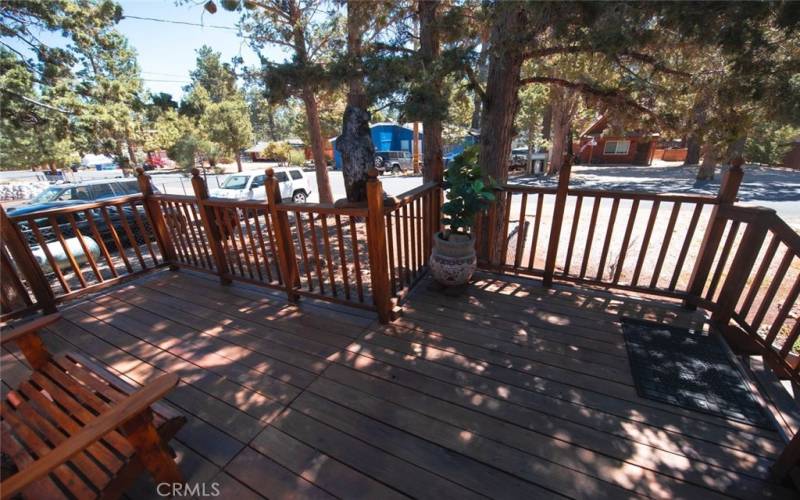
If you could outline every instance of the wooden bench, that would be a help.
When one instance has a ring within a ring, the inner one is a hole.
[[[42,328],[58,320],[60,314],[50,314],[2,333],[2,345],[13,342],[19,347],[32,369],[30,377],[8,393],[0,411],[0,446],[2,450],[4,475],[0,484],[2,499],[11,498],[21,493],[25,498],[114,498],[120,496],[143,471],[148,471],[156,482],[182,483],[182,476],[167,444],[185,422],[185,417],[159,402],[178,382],[177,374],[165,374],[138,390],[83,356],[73,353],[50,355],[37,332]]]

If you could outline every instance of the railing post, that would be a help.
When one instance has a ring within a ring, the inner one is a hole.
[[[391,322],[392,308],[390,293],[390,285],[385,230],[384,205],[384,195],[382,185],[378,178],[378,172],[375,168],[371,168],[368,174],[368,179],[366,188],[367,192],[368,211],[367,222],[367,242],[372,288],[373,299],[377,310],[380,322],[384,324]]]
[[[199,211],[204,228],[221,283],[226,285],[231,283],[230,273],[221,243],[221,235],[217,227],[215,215],[212,208],[206,205],[205,202],[209,197],[207,186],[200,174],[200,172],[196,167],[191,170],[192,176],[191,182],[197,202]]]
[[[4,208],[0,205],[0,235],[9,253],[28,283],[37,302],[46,314],[56,312],[56,306],[55,295],[46,277],[34,257],[32,252],[18,226],[9,219]]]
[[[733,160],[729,169],[723,177],[717,199],[717,203],[712,212],[688,286],[686,299],[684,299],[684,307],[692,310],[696,308],[696,300],[701,296],[719,246],[727,221],[717,216],[721,206],[731,205],[735,202],[743,176],[742,166],[745,161],[740,157]]]
[[[154,193],[151,177],[147,175],[142,167],[137,167],[137,178],[140,190],[143,196],[143,203],[146,215],[154,231],[155,237],[163,259],[170,264],[170,269],[174,271],[178,270],[175,248],[167,229],[165,219],[157,200],[151,198]]]
[[[297,264],[287,212],[276,209],[282,200],[278,181],[274,177],[274,172],[273,168],[267,168],[265,185],[268,207],[273,224],[277,249],[277,255],[279,268],[289,302],[296,302],[299,297],[295,287],[299,279]]]
[[[543,285],[548,288],[552,285],[555,266],[565,209],[569,186],[569,181],[571,173],[572,159],[569,154],[565,154],[561,169],[559,173],[559,177],[552,222],[545,263],[545,268],[543,278]],[[539,213],[536,217],[540,217]]]
[[[720,292],[719,298],[711,317],[712,321],[723,326],[727,325],[733,315],[735,308],[746,285],[768,231],[770,218],[775,215],[775,210],[758,207],[759,213],[748,223]]]

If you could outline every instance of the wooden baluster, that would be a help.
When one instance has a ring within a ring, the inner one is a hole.
[[[90,249],[87,244],[83,235],[78,226],[72,213],[67,213],[65,215],[77,239],[95,276],[100,283],[104,282],[104,279],[97,265]]]
[[[390,280],[392,295],[397,294],[397,284],[395,276],[397,267],[395,264],[394,252],[394,240],[392,226],[392,215],[391,212],[385,215],[385,219],[388,251]],[[356,263],[358,260],[356,257]]]
[[[154,264],[157,265],[158,263],[155,252],[152,245],[150,237],[143,222],[138,210],[136,203],[133,200],[128,203],[132,211],[134,221],[144,240]]]
[[[249,243],[251,248],[256,270],[260,281],[263,281],[263,274],[261,270],[261,266],[260,261],[258,257],[258,248],[255,243],[252,233],[251,225],[249,221],[250,219],[249,212],[250,214],[250,209],[245,208],[243,211],[245,226]],[[257,219],[257,213],[254,212]]]
[[[29,226],[50,264],[51,268],[56,275],[65,293],[69,293],[71,289],[66,280],[59,266],[51,252],[39,229],[34,217],[29,217],[27,220]]]
[[[336,286],[333,262],[329,241],[330,237],[327,221],[327,214],[320,214],[321,231],[323,238],[323,246],[328,270],[329,280],[333,296],[337,296],[338,292]]]
[[[309,212],[309,222],[311,245],[319,287],[320,287],[320,293],[325,294],[324,283],[324,279],[320,262],[319,246],[317,236],[316,225],[314,221],[314,216],[313,212]]]
[[[505,264],[506,266],[509,238],[509,230],[510,222],[511,204],[513,196],[513,193],[509,191],[503,195],[501,191],[500,195],[505,197],[504,218],[503,216],[502,242],[501,247],[499,252],[495,252],[495,259],[494,266],[498,271],[502,269]]]
[[[661,248],[651,279],[650,288],[656,288],[660,275],[667,253],[672,237],[672,236],[681,207],[681,202],[675,202],[665,231],[665,235],[661,244]]]
[[[154,192],[151,177],[145,174],[143,167],[136,168],[139,187],[143,195],[145,212],[153,228],[157,244],[163,257],[166,262],[170,263],[170,269],[174,271],[178,269],[174,246],[167,229],[163,213],[157,200],[153,199]]]
[[[769,219],[775,212],[770,209],[761,209],[764,213],[758,215],[753,222],[748,224],[724,282],[711,318],[713,322],[726,326],[730,320],[741,295],[747,283],[748,278],[753,268],[767,233]],[[724,264],[720,262],[720,267]]]
[[[568,275],[570,270],[575,240],[576,240],[577,231],[580,220],[583,195],[578,195],[575,205],[567,250],[564,266],[564,275]]]
[[[609,221],[606,230],[605,239],[601,253],[601,257],[597,268],[596,279],[602,281],[603,279],[605,266],[612,237],[618,211],[620,201],[620,197],[613,197],[611,210],[609,216]]]
[[[113,225],[110,215],[106,206],[102,206],[100,210],[109,232],[111,235],[116,247],[128,273],[133,273],[133,268],[128,258],[120,238],[116,230]]]
[[[201,219],[209,246],[211,250],[219,277],[222,284],[231,284],[231,279],[227,261],[225,258],[220,240],[221,236],[219,230],[212,207],[206,205],[205,202],[209,197],[207,186],[198,169],[194,168],[192,171],[192,186],[196,197]]]
[[[273,280],[269,256],[267,252],[259,219],[260,218],[259,211],[254,211],[254,230],[256,234],[262,254],[264,261],[264,266],[266,273],[268,282],[272,282]],[[266,219],[266,213],[265,216]]]
[[[187,222],[187,232],[190,237],[190,245],[195,248],[200,262],[204,265],[199,267],[211,266],[211,259],[206,245],[202,244],[202,239],[198,234],[198,229],[196,224],[197,220],[193,215],[193,211],[190,211],[188,204],[184,203],[178,203],[177,205],[179,209],[183,214]]]
[[[593,243],[597,219],[601,201],[601,197],[596,195],[593,205],[590,220],[588,232],[584,249],[583,257],[579,277],[583,279],[586,273]]]
[[[140,250],[139,245],[130,227],[121,204],[114,204],[113,206],[117,211],[120,223],[126,236],[132,247],[141,265],[142,269],[147,269],[147,265]]]
[[[403,241],[405,261],[406,277],[406,283],[409,287],[412,281],[413,263],[410,248],[409,216],[408,209],[408,204],[404,204],[402,208],[403,232]]]
[[[528,270],[533,270],[535,265],[535,259],[538,243],[540,228],[541,224],[540,224],[543,207],[543,193],[539,193],[537,197],[537,202],[534,222],[534,226],[530,253],[528,263]]]
[[[358,243],[358,235],[354,218],[349,215],[350,223],[350,235],[353,248],[354,262],[354,272],[356,277],[357,293],[358,291],[359,302],[364,302],[363,286],[363,282],[361,270],[361,258]]]
[[[402,226],[400,216],[401,207],[397,207],[394,211],[397,258],[398,291],[403,289],[405,277],[408,270],[404,263],[402,237]]]
[[[346,299],[350,300],[350,289],[348,273],[348,268],[346,256],[342,226],[341,217],[337,214],[335,217],[336,230],[340,260],[341,270],[342,268],[343,287]]]
[[[112,258],[102,237],[98,230],[91,210],[84,210],[84,214],[86,217],[91,232],[101,250],[111,273],[114,278],[118,277],[118,274],[114,265]]]
[[[720,256],[717,262],[711,279],[709,283],[708,290],[706,294],[706,299],[712,301],[715,293],[715,292],[723,273],[735,240],[739,230],[740,225],[740,221],[733,221],[731,225],[721,251]]]
[[[55,235],[62,247],[74,272],[80,283],[82,288],[86,288],[88,284],[83,274],[79,264],[69,248],[56,219],[54,216],[48,216],[48,220]]]
[[[742,318],[746,318],[764,281],[778,249],[780,242],[778,235],[773,234],[769,245],[764,255],[759,268],[754,278],[749,285],[749,290],[741,309],[741,313]]]
[[[673,275],[668,288],[670,291],[675,290],[683,268],[684,263],[693,239],[694,234],[696,230],[698,222],[704,206],[702,203],[698,203],[696,206],[686,232],[684,242],[680,251],[673,273]]]
[[[655,200],[652,205],[650,213],[643,237],[639,252],[639,256],[637,260],[631,282],[631,285],[637,286],[649,247],[652,234],[658,215],[660,207],[660,200]]]
[[[308,250],[305,241],[305,237],[303,229],[303,224],[302,213],[298,211],[294,211],[295,219],[295,224],[298,236],[298,240],[301,250],[301,254],[304,270],[306,275],[308,290],[313,291],[314,289],[313,280],[311,272],[311,267],[308,260]],[[274,250],[275,246],[273,241],[272,245]]]
[[[717,203],[712,212],[710,222],[708,226],[690,279],[684,306],[689,309],[696,309],[697,301],[701,295],[716,255],[727,221],[719,217],[718,213],[720,205],[732,205],[735,201],[743,176],[742,166],[744,162],[742,158],[737,158],[732,161],[731,166],[723,178],[717,198]]]
[[[515,270],[520,267],[523,251],[526,232],[525,226],[526,220],[526,213],[528,193],[523,193],[522,196],[517,231],[517,240],[515,249],[513,266]]]
[[[760,304],[753,318],[750,323],[753,330],[757,332],[782,283],[782,279],[773,279],[769,286],[761,298]],[[784,277],[789,269],[791,263],[795,257],[794,253],[788,247],[786,250],[776,270],[772,275],[776,277]]]
[[[43,309],[45,313],[51,313],[56,311],[55,296],[48,280],[39,266],[18,226],[9,219],[4,208],[0,205],[0,234],[8,252],[15,262],[19,270],[24,276],[30,287],[37,302]]]
[[[272,168],[267,168],[265,186],[270,216],[275,228],[275,236],[279,269],[287,295],[287,299],[291,302],[296,302],[299,296],[294,288],[299,284],[299,276],[293,241],[287,213],[278,209],[281,199],[280,189]]]
[[[613,278],[613,283],[617,284],[619,281],[625,261],[635,221],[638,212],[639,200],[638,198],[633,200],[631,209],[628,215],[628,221],[621,245],[620,251]]]
[[[800,293],[800,276],[798,276],[790,290],[784,298],[783,303],[777,315],[773,318],[771,327],[770,328],[765,339],[766,345],[771,345],[774,341],[780,331],[783,324],[788,318],[790,313],[796,302]],[[788,338],[785,342],[789,342]]]
[[[552,285],[555,266],[565,209],[572,161],[570,155],[566,155],[560,171],[553,216],[545,263],[545,268],[543,278],[543,285],[547,287]]]
[[[179,203],[172,202],[168,202],[167,206],[172,216],[174,222],[173,229],[175,235],[174,242],[177,242],[176,248],[184,257],[188,264],[190,257],[192,262],[195,266],[199,266],[199,259],[193,248],[187,235],[188,231],[188,221],[183,224]]]
[[[368,174],[367,189],[368,208],[367,225],[367,240],[373,299],[377,310],[380,322],[386,324],[392,320],[392,306],[391,302],[384,220],[384,195],[382,185],[378,178],[378,172],[375,168],[371,168]]]

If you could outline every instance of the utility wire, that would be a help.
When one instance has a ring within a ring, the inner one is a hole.
[[[164,19],[147,17],[128,15],[124,15],[122,19],[131,19],[148,21],[172,24],[192,26],[207,28],[220,29],[240,32],[239,28],[229,26],[211,25],[205,25],[205,24],[182,21]],[[242,38],[251,38],[241,34]]]

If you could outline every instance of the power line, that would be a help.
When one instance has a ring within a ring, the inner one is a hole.
[[[194,23],[190,22],[155,18],[129,15],[125,15],[122,19],[131,19],[148,21],[172,24],[192,26],[206,28],[220,29],[227,30],[235,31],[240,32],[239,28],[227,26],[211,25],[207,25],[199,23]]]
[[[190,80],[180,80],[160,79],[156,79],[142,78],[143,81],[154,82],[176,83],[190,83]]]

